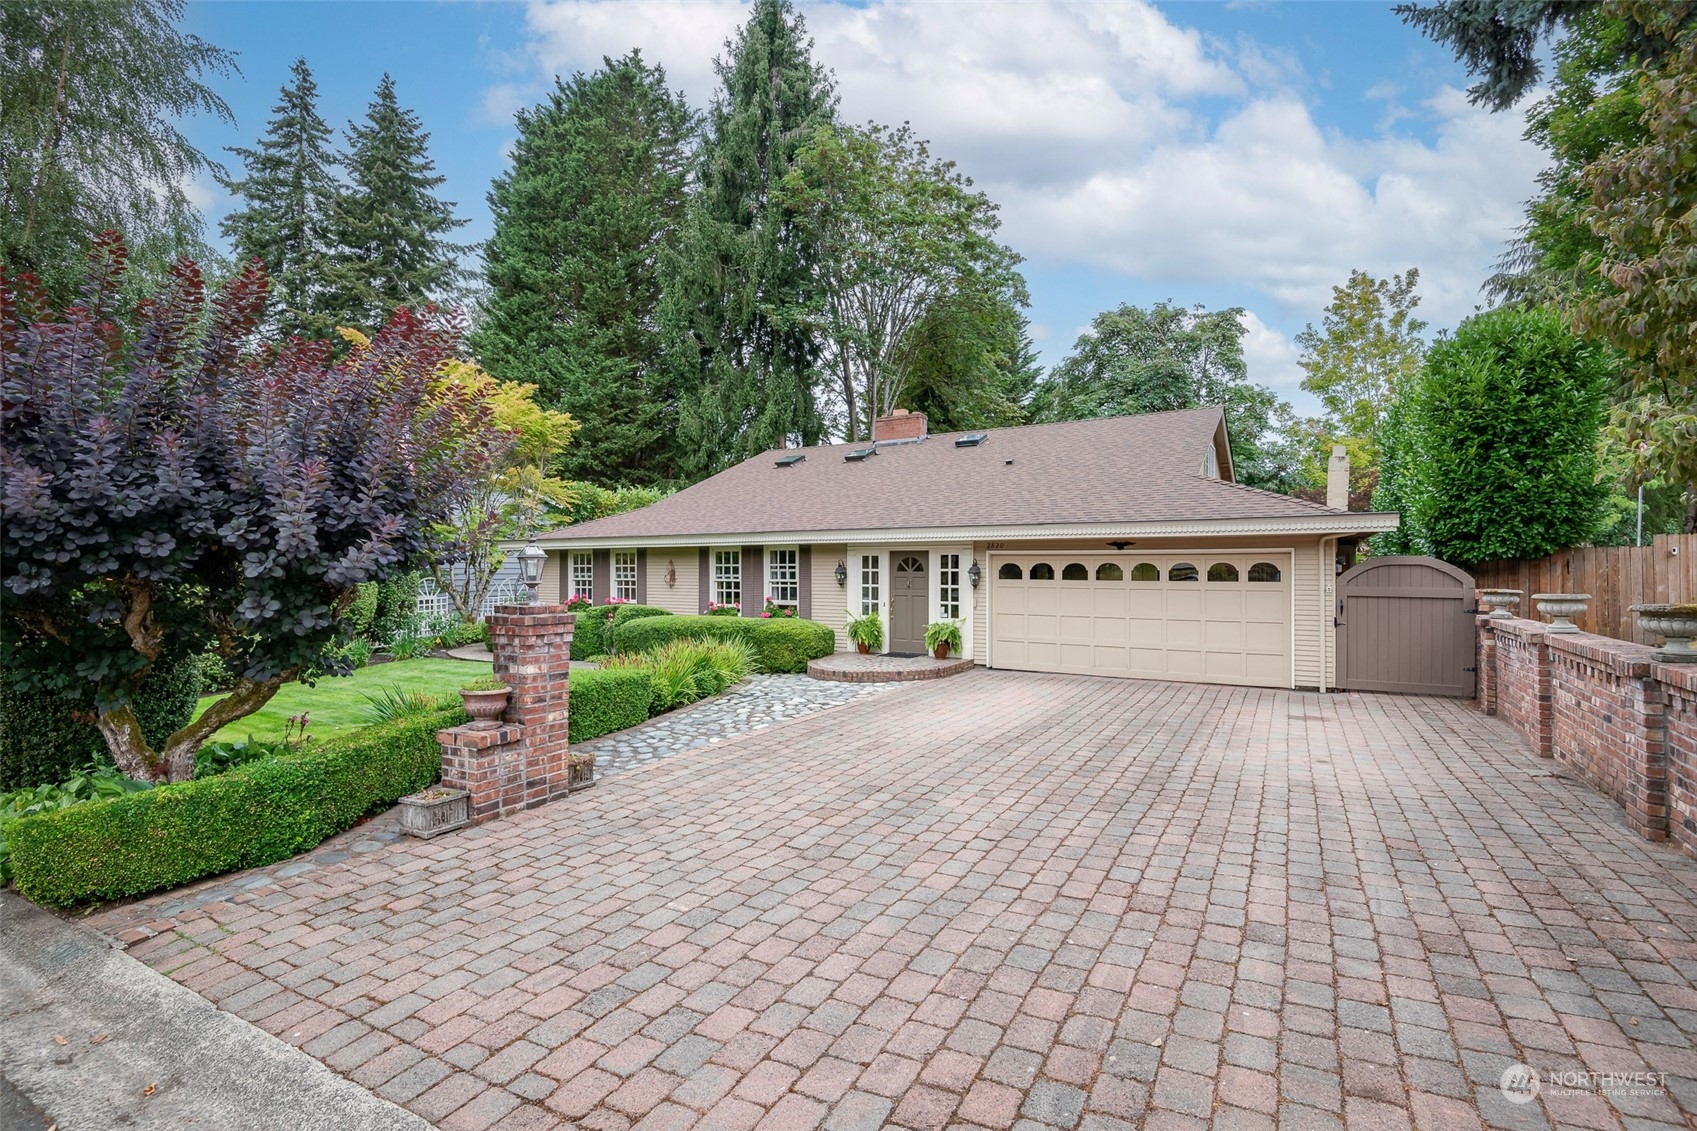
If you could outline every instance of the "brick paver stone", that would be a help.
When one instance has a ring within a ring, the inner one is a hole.
[[[457,835],[368,846],[304,869],[221,879],[212,898],[176,892],[91,917],[145,962],[423,1116],[453,1128],[1193,1128],[1644,1128],[1689,1126],[1697,1114],[1697,866],[1672,849],[1637,840],[1611,804],[1535,757],[1510,728],[1459,701],[980,672],[888,691],[610,777],[593,790]],[[1587,1072],[1664,1073],[1666,1084],[1630,1090],[1561,1085]],[[1509,1103],[1501,1075],[1518,1062],[1540,1071],[1543,1088],[1529,1104]]]

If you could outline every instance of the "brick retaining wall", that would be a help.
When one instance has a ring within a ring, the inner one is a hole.
[[[1494,620],[1479,618],[1479,706],[1519,729],[1537,754],[1557,759],[1622,807],[1627,825],[1648,840],[1672,839],[1688,851],[1697,853],[1697,666],[1654,663],[1648,646],[1587,634],[1551,634],[1544,623],[1516,618]]]

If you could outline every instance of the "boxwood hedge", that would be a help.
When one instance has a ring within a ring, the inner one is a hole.
[[[580,743],[639,724],[649,718],[653,691],[652,680],[646,671],[635,669],[578,670],[570,675],[568,724],[570,743]]]
[[[603,632],[603,653],[615,653],[615,634],[620,626],[639,619],[673,615],[668,610],[650,605],[634,604],[624,604],[615,607],[616,611],[606,623]]]
[[[574,661],[583,661],[606,653],[605,629],[608,621],[620,607],[612,604],[578,609],[575,613],[574,635],[571,646],[570,659]]]
[[[92,722],[92,701],[78,702],[52,692],[15,690],[10,672],[0,667],[0,792],[63,781],[92,761],[111,764],[104,739]],[[157,745],[192,719],[201,689],[200,667],[196,656],[157,661],[133,703],[145,738]]]
[[[704,639],[739,640],[747,643],[754,652],[758,670],[769,673],[793,673],[805,671],[809,660],[830,654],[835,649],[835,634],[829,626],[809,620],[736,618],[709,616],[674,616],[633,621],[615,629],[615,642],[618,652],[645,652],[674,639]]]
[[[23,818],[12,824],[10,837],[17,888],[27,897],[44,905],[67,906],[88,900],[131,897],[233,870],[272,863],[310,849],[365,814],[436,782],[441,769],[436,731],[465,722],[464,712],[458,708],[382,724],[316,743],[302,752],[254,762],[218,775]]]

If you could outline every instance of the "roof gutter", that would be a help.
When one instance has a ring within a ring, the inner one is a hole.
[[[877,543],[884,544],[1072,539],[1231,536],[1275,534],[1327,535],[1364,535],[1397,529],[1400,515],[1388,512],[1351,512],[1277,518],[1193,520],[1110,524],[1034,524],[1015,526],[976,526],[843,530],[779,531],[575,537],[563,534],[540,535],[536,540],[543,549],[596,548],[644,548],[759,545]],[[523,545],[522,540],[502,543],[509,550]]]

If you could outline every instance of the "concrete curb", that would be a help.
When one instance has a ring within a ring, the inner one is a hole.
[[[63,1131],[108,1131],[112,1128],[271,1131],[429,1131],[429,1123],[344,1079],[301,1051],[230,1014],[118,950],[91,929],[58,918],[8,891],[0,893],[0,1061],[7,1079]]]

